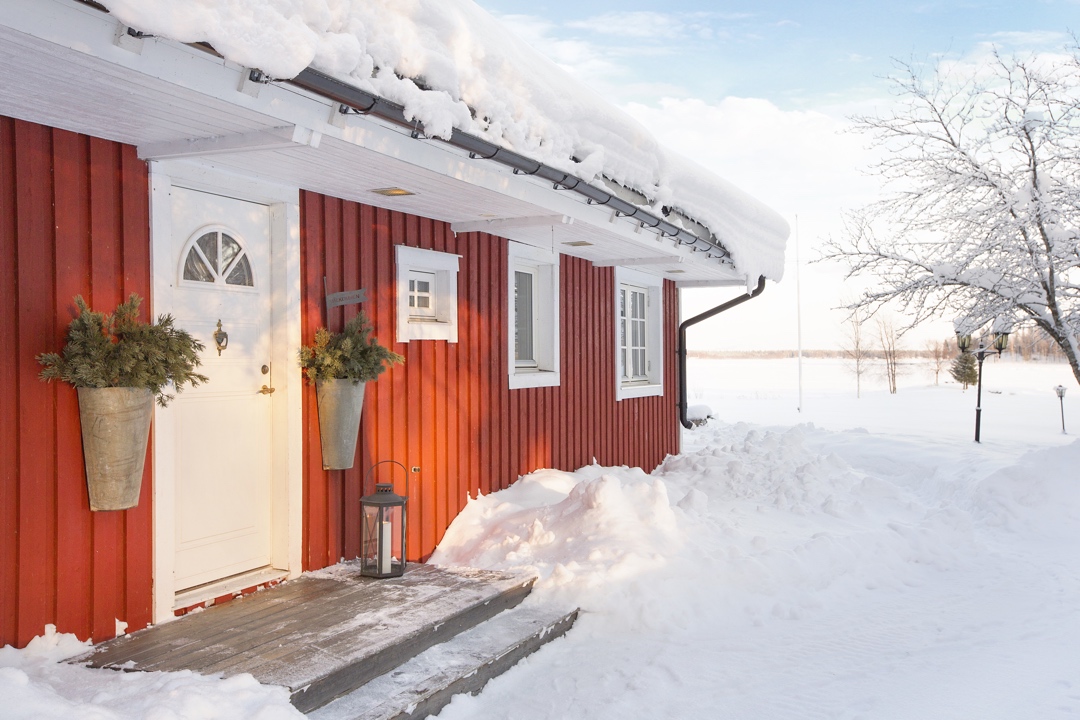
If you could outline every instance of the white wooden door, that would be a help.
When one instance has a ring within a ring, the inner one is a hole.
[[[273,388],[271,365],[270,211],[267,206],[173,186],[172,193],[172,252],[176,270],[172,311],[178,326],[188,330],[204,344],[202,372],[210,378],[207,384],[182,392],[175,400],[176,492],[174,588],[176,592],[270,565],[271,557],[271,461],[272,401],[263,388]],[[214,337],[219,321],[228,341],[219,354]]]

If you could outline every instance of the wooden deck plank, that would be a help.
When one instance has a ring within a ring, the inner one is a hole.
[[[383,583],[378,586],[379,593],[360,591],[336,597],[331,606],[311,618],[309,613],[296,617],[297,623],[270,636],[260,635],[258,645],[237,646],[233,658],[201,668],[202,672],[250,673],[271,683],[285,685],[294,689],[318,680],[318,673],[302,674],[298,668],[315,668],[325,659],[338,664],[368,658],[394,645],[426,623],[416,621],[429,618],[443,626],[461,613],[489,603],[521,584],[520,579],[488,578],[481,582],[474,578],[462,578],[446,573],[427,573],[419,583],[419,576],[399,585]],[[331,605],[320,600],[321,607]]]
[[[420,564],[410,566],[403,578],[376,580],[361,578],[355,561],[318,571],[273,588],[101,645],[71,662],[98,667],[143,671],[170,671],[185,670],[229,676],[248,672],[261,682],[286,686],[293,694],[293,703],[302,710],[315,709],[428,648],[486,620],[502,610],[520,603],[531,589],[533,577],[468,569],[448,570]]]
[[[196,624],[198,629],[192,628],[191,620],[204,615],[206,611],[189,615],[184,618],[154,627],[154,632],[138,632],[96,647],[88,655],[81,658],[90,667],[116,667],[126,662],[133,662],[137,665],[154,663],[160,655],[178,652],[187,645],[202,642],[203,636],[213,630],[213,625],[239,627],[256,622],[271,614],[287,611],[305,598],[317,598],[319,588],[306,583],[286,583],[274,589],[273,595],[267,595],[267,591],[236,599],[222,606],[214,606],[213,624],[208,618]],[[179,655],[174,653],[173,658],[179,659]]]
[[[168,652],[159,653],[155,658],[145,657],[138,669],[157,670],[189,669],[202,672],[205,666],[214,662],[210,658],[229,651],[228,642],[235,638],[246,638],[248,644],[282,633],[283,629],[302,621],[308,615],[307,604],[313,601],[333,601],[336,597],[337,586],[311,582],[303,584],[302,591],[274,605],[254,608],[255,612],[251,618],[242,612],[243,608],[235,608],[236,612],[227,616],[214,614],[199,624],[191,634],[189,642],[180,647],[175,646]]]

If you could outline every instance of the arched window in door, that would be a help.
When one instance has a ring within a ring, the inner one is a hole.
[[[255,283],[250,262],[245,249],[239,239],[224,228],[202,229],[192,239],[183,255],[182,279],[185,281],[242,287],[254,287]]]

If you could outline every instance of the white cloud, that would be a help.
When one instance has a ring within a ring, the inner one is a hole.
[[[800,238],[803,335],[806,347],[831,349],[840,346],[844,313],[834,309],[862,288],[844,283],[840,267],[806,264],[817,255],[815,246],[827,236],[841,233],[841,213],[872,201],[878,192],[878,181],[861,172],[874,158],[865,148],[865,138],[846,131],[851,127],[844,115],[813,111],[785,111],[763,99],[730,97],[713,104],[697,99],[664,99],[654,105],[630,104],[625,109],[654,133],[665,145],[695,160],[775,208],[795,227],[797,218]],[[724,316],[723,332],[696,333],[691,346],[706,349],[792,349],[796,343],[795,235],[789,241],[785,279],[757,299]],[[711,307],[733,294],[731,290],[688,292],[684,298],[684,316]]]

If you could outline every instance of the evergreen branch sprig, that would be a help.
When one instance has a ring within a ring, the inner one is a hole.
[[[372,327],[363,311],[349,321],[341,333],[331,333],[325,328],[318,328],[313,345],[300,347],[299,353],[300,364],[311,383],[321,380],[334,379],[348,379],[357,382],[368,382],[374,380],[392,365],[404,363],[404,357],[379,344],[375,338],[371,337]]]
[[[201,364],[199,354],[205,346],[184,330],[176,328],[171,314],[160,315],[155,323],[146,323],[138,319],[141,298],[134,293],[110,315],[92,311],[80,295],[73,298],[79,314],[69,324],[67,341],[62,353],[44,353],[37,356],[38,362],[44,367],[39,376],[44,381],[61,380],[79,388],[137,387],[149,389],[163,408],[175,397],[165,392],[165,387],[172,382],[176,392],[181,392],[185,383],[195,387],[208,381],[207,377],[194,370]]]

